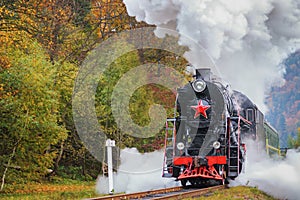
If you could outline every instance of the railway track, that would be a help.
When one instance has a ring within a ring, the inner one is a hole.
[[[221,190],[227,188],[227,185],[221,185],[219,186],[215,186],[206,188],[198,189],[193,188],[187,189],[182,188],[184,187],[175,187],[160,189],[141,192],[126,194],[113,195],[97,197],[95,198],[85,199],[88,200],[114,200],[135,199],[149,199],[156,200],[171,199],[175,199],[190,198],[200,196],[217,190]]]

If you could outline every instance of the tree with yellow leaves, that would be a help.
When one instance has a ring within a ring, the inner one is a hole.
[[[57,121],[59,118],[59,96],[53,84],[55,79],[56,71],[49,62],[45,53],[39,44],[34,41],[29,41],[27,51],[17,49],[13,46],[7,49],[7,55],[10,61],[10,67],[1,71],[0,76],[0,116],[1,120],[0,125],[0,163],[4,163],[0,165],[0,174],[2,174],[2,186],[6,176],[9,183],[18,182],[19,178],[26,178],[30,180],[42,177],[49,172],[47,170],[53,167],[53,160],[57,155],[58,152],[52,147],[61,141],[65,140],[67,133],[65,127],[59,125]]]

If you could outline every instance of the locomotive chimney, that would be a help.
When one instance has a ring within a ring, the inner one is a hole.
[[[201,78],[206,81],[211,81],[211,70],[208,68],[198,68],[200,69],[196,69],[196,79]]]

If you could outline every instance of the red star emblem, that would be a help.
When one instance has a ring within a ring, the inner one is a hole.
[[[198,117],[200,114],[206,118],[208,118],[207,115],[206,110],[210,108],[210,106],[208,105],[203,105],[202,100],[199,101],[197,106],[191,106],[192,109],[196,111],[195,112],[194,119]]]

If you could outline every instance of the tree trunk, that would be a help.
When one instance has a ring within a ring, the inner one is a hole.
[[[13,149],[12,154],[11,154],[7,163],[2,177],[2,181],[0,189],[0,191],[2,191],[4,187],[6,174],[10,165],[10,163],[15,154],[16,149],[18,144],[20,140],[18,140]]]
[[[83,159],[82,170],[82,174],[85,178],[86,181],[86,150],[84,150]]]
[[[60,151],[58,156],[56,160],[55,159],[54,167],[53,171],[48,174],[47,176],[48,178],[53,175],[56,174],[57,171],[59,167],[59,163],[62,157],[64,150],[64,141],[62,141],[60,147]]]

